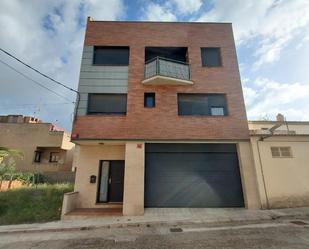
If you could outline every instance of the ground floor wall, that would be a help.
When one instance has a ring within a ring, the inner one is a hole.
[[[98,180],[95,183],[90,183],[90,176],[96,176],[97,180],[99,175],[100,160],[125,160],[124,175],[123,212],[124,215],[142,215],[144,212],[144,195],[145,159],[145,141],[124,141],[117,144],[110,143],[104,143],[104,145],[95,144],[91,145],[77,145],[73,166],[76,167],[75,192],[78,192],[77,201],[76,206],[80,208],[102,208],[106,205],[97,203]],[[249,141],[220,141],[220,143],[234,143],[237,148],[241,179],[245,203],[245,207],[251,209],[256,209],[261,207],[259,193],[256,178],[256,173],[250,143]],[[210,141],[206,143],[218,143],[218,141]],[[189,143],[202,143],[192,141]],[[170,140],[169,143],[176,143]],[[186,143],[186,141],[182,141],[181,143]]]
[[[281,208],[292,207],[309,206],[309,140],[306,136],[278,136],[270,137],[261,141],[259,137],[252,136],[251,139],[251,143],[256,170],[258,186],[261,202],[263,208]],[[271,147],[290,147],[292,153],[291,157],[273,157],[271,151]]]
[[[259,193],[256,173],[254,163],[254,162],[251,148],[249,140],[245,142],[241,142],[237,143],[237,151],[239,162],[240,171],[242,183],[244,198],[245,203],[245,207],[249,209],[260,209],[261,207],[261,202]]]
[[[90,177],[94,175],[98,179],[99,173],[99,166],[101,160],[125,160],[125,144],[121,145],[96,145],[98,146],[90,145],[78,145],[76,149],[76,153],[74,157],[74,166],[76,169],[75,186],[74,191],[78,193],[77,206],[81,208],[102,208],[102,205],[97,203],[98,180],[97,179],[95,183],[90,183]]]

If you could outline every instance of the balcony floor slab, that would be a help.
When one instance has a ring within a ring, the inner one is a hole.
[[[193,85],[193,81],[181,79],[174,78],[165,76],[157,75],[150,78],[144,80],[141,82],[145,85]]]

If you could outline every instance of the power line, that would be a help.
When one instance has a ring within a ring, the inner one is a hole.
[[[76,93],[78,93],[79,92],[75,90],[56,80],[45,74],[34,68],[28,64],[19,59],[10,53],[1,48],[0,49],[1,51],[9,56],[13,58],[19,62],[26,66],[32,70],[45,77],[46,78],[47,78],[55,83],[64,87],[67,89]]]
[[[58,81],[43,73],[29,65],[16,57],[10,53],[5,50],[1,48],[0,49],[1,51],[17,61],[21,63],[32,70],[36,72],[44,77],[61,86],[67,89],[76,93],[77,95],[77,103],[75,107],[74,116],[75,119],[77,112],[79,104],[80,98],[80,94],[77,90],[73,89]]]
[[[45,89],[51,92],[64,99],[68,101],[71,101],[73,103],[71,100],[50,89],[45,86],[39,82],[33,79],[21,72],[16,69],[0,59],[0,62],[8,67],[19,74],[31,81]]]
[[[52,103],[43,103],[37,102],[39,103],[30,103],[18,104],[14,106],[35,106],[39,105],[43,106],[50,105],[57,105],[68,104],[72,104],[72,102],[68,102]]]
[[[65,105],[72,104],[72,102],[69,102],[65,103],[45,103],[29,104],[31,103],[27,104],[14,104],[14,107],[4,105],[0,106],[0,110],[10,109],[25,108],[25,109],[28,108],[37,108],[43,106],[61,105]]]

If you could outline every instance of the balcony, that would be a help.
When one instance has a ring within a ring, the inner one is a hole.
[[[193,83],[191,80],[190,71],[190,67],[187,63],[180,61],[165,58],[161,57],[156,57],[149,60],[145,63],[145,71],[144,80],[141,82],[146,85],[192,85]]]

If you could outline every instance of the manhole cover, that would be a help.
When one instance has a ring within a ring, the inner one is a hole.
[[[170,232],[181,232],[184,231],[180,228],[170,228]]]
[[[291,223],[302,226],[305,225],[309,225],[308,223],[301,221],[291,221]]]

